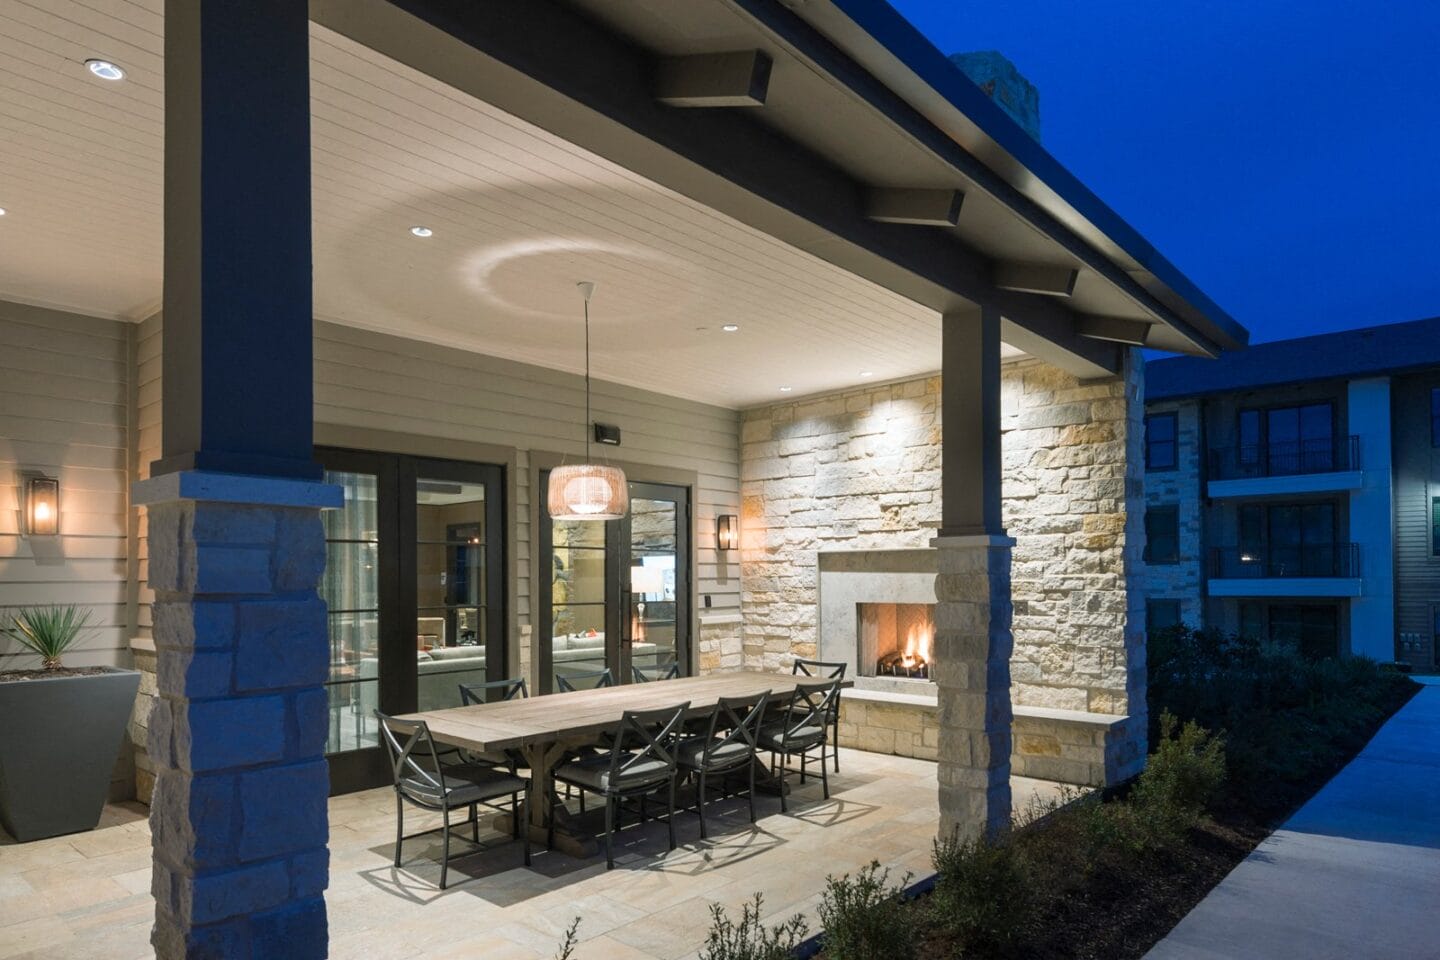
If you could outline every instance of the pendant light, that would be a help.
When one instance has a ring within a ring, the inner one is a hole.
[[[628,510],[628,483],[624,473],[619,467],[590,461],[590,444],[592,429],[590,407],[590,340],[588,307],[595,288],[594,282],[582,281],[577,284],[584,302],[586,368],[585,373],[586,413],[584,428],[585,442],[585,462],[580,464],[564,464],[550,471],[547,500],[548,511],[552,519],[605,521],[622,518]]]

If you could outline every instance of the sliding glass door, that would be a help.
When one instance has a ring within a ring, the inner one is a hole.
[[[632,482],[627,517],[607,522],[542,519],[539,540],[541,581],[539,585],[540,681],[541,692],[555,692],[563,679],[577,688],[596,684],[594,675],[607,670],[614,683],[641,682],[690,673],[690,508],[688,487]],[[542,490],[549,475],[541,473]]]
[[[316,454],[326,470],[326,480],[346,488],[345,508],[324,513],[328,563],[320,591],[329,606],[330,659],[328,752],[331,761],[332,789],[338,793],[378,785],[388,777],[373,710],[397,713],[459,705],[458,684],[505,677],[503,471],[499,467],[360,451],[321,449]]]

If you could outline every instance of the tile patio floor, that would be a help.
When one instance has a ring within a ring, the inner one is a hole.
[[[777,797],[759,798],[759,824],[751,828],[741,799],[708,806],[711,838],[702,844],[693,813],[677,817],[679,847],[667,854],[662,823],[624,830],[617,840],[617,868],[607,875],[602,857],[583,861],[537,849],[532,869],[522,867],[519,843],[481,831],[490,851],[452,862],[449,890],[437,891],[439,835],[405,843],[406,865],[393,869],[394,799],[388,787],[331,800],[331,882],[327,897],[333,958],[531,960],[553,957],[569,921],[581,916],[579,960],[646,960],[691,957],[703,944],[711,901],[735,911],[757,891],[764,893],[766,913],[776,919],[802,911],[813,921],[825,875],[853,871],[875,858],[900,874],[926,875],[938,817],[933,763],[842,749],[842,774],[831,776],[831,800],[824,801],[816,780],[794,790],[789,815],[780,815]],[[39,960],[133,960],[151,957],[148,940],[152,916],[149,837],[145,806],[124,804],[108,806],[99,830],[22,845],[0,838],[0,957]],[[1054,796],[1057,784],[1015,778],[1015,807],[1021,811],[1033,796]],[[407,813],[407,833],[431,824],[411,808]]]

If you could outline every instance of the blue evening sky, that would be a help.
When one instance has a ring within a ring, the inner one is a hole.
[[[1440,315],[1440,3],[1433,0],[1038,0],[891,0],[942,52],[999,49],[1039,88],[1045,147],[1251,332],[1253,342]]]

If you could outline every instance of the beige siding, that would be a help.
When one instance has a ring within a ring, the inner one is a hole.
[[[127,539],[128,355],[131,331],[128,324],[0,301],[0,616],[7,620],[16,608],[30,605],[76,603],[90,610],[94,627],[65,661],[71,665],[127,663],[129,633]],[[54,540],[19,537],[22,473],[29,470],[61,479],[61,536]],[[11,642],[0,642],[0,670],[29,666],[35,660]]]

